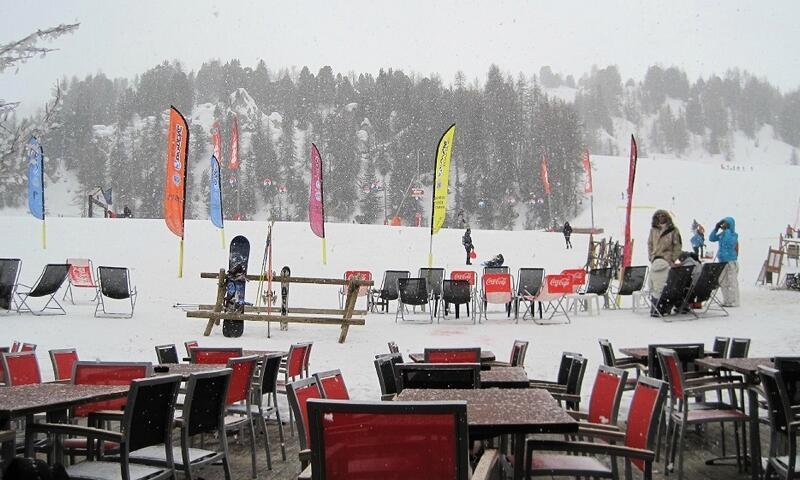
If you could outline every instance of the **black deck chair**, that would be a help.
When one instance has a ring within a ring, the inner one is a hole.
[[[467,316],[471,318],[474,325],[475,321],[475,310],[473,304],[472,314],[470,314],[470,305],[473,301],[472,292],[472,287],[468,280],[443,280],[442,299],[443,306],[439,311],[437,317],[437,324],[442,317],[448,314],[450,303],[455,304],[455,318],[459,319],[459,308],[461,304],[466,305]]]
[[[19,283],[17,289],[16,293],[19,298],[19,304],[17,308],[18,313],[25,311],[30,312],[35,315],[46,315],[45,310],[55,310],[61,313],[51,313],[55,315],[64,315],[66,312],[55,297],[56,294],[66,279],[70,268],[70,264],[46,264],[42,273],[36,282],[32,287]],[[40,297],[46,297],[47,301],[44,306],[39,310],[34,311],[26,301],[30,298],[37,298]],[[27,292],[19,293],[19,286],[28,288]],[[56,306],[49,306],[54,302]]]
[[[729,314],[717,297],[716,294],[719,289],[719,278],[727,263],[719,262],[717,263],[709,263],[703,264],[698,278],[688,293],[682,305],[682,311],[688,311],[698,318],[702,316],[712,316],[706,314],[710,311],[718,312],[718,316],[728,316]],[[690,308],[690,304],[706,302],[705,307],[699,313]]]
[[[104,316],[130,318],[133,316],[136,301],[137,291],[136,287],[131,286],[129,270],[124,267],[116,267],[100,266],[97,270],[97,277],[100,291],[99,300],[93,316],[97,317],[101,309]],[[104,297],[115,300],[130,300],[130,313],[124,312],[111,312],[107,310]]]
[[[593,299],[597,300],[599,311],[599,298],[603,298],[603,302],[604,308],[609,308],[609,304],[612,303],[609,299],[609,292],[613,270],[611,267],[590,270],[586,284],[582,290],[574,294],[568,295],[567,298],[573,301],[589,302]]]
[[[436,316],[439,301],[443,295],[443,282],[445,275],[445,268],[436,268],[420,267],[418,273],[418,277],[426,279],[428,287],[429,293],[434,300],[434,316]]]
[[[429,308],[429,313],[430,323],[433,323],[433,318],[434,314],[432,301],[425,278],[401,278],[397,280],[398,288],[398,304],[395,318],[395,322],[399,318],[406,322],[405,311],[406,305],[419,306],[423,306],[427,305]]]
[[[624,268],[622,280],[618,288],[615,292],[612,285],[611,291],[611,295],[615,296],[615,301],[609,303],[610,308],[620,309],[619,302],[621,296],[632,296],[632,308],[636,309],[636,295],[642,293],[644,287],[648,269],[648,266],[644,265],[640,266],[632,266]]]
[[[21,259],[15,258],[2,258],[0,261],[0,309],[11,311],[16,309],[16,304],[15,293],[21,268]]]
[[[410,278],[410,271],[390,270],[386,270],[383,279],[380,289],[373,289],[368,293],[371,297],[371,305],[374,313],[375,306],[381,306],[382,312],[388,312],[389,301],[393,300],[397,300],[399,296],[397,282],[399,278]]]
[[[663,319],[672,312],[674,308],[680,309],[687,294],[687,291],[691,288],[693,266],[680,266],[670,268],[665,285],[662,290],[651,311],[655,312]]]
[[[545,272],[543,268],[522,268],[518,269],[517,286],[514,301],[515,318],[518,322],[519,316],[519,305],[521,301],[526,308],[523,314],[523,321],[528,313],[534,315],[535,311],[533,307],[534,303],[533,297],[537,295],[543,286],[544,274]],[[540,304],[540,317],[541,315],[541,302]]]
[[[402,363],[395,366],[398,393],[406,388],[421,389],[475,389],[480,388],[480,373],[481,367],[479,363],[449,364]]]

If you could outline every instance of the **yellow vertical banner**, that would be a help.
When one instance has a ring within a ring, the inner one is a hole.
[[[437,149],[434,171],[434,183],[431,228],[431,235],[436,234],[444,224],[446,213],[450,166],[453,141],[455,133],[455,124],[452,124],[442,136],[439,142]]]

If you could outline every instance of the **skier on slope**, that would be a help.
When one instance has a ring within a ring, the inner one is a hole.
[[[474,249],[474,246],[471,237],[471,229],[467,228],[462,238],[462,244],[466,251],[466,265],[471,265],[471,254]]]
[[[570,239],[572,231],[573,230],[568,221],[564,224],[562,231],[565,239],[567,249],[571,249],[572,247],[571,241]]]

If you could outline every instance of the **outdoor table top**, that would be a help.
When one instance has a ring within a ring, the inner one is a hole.
[[[627,347],[625,348],[620,348],[619,351],[625,355],[627,355],[637,360],[644,361],[642,362],[646,363],[648,359],[648,347]],[[719,355],[715,352],[706,350],[704,353],[706,357],[715,357]]]
[[[754,381],[757,377],[758,366],[774,367],[774,363],[771,358],[763,357],[753,357],[751,358],[737,358],[727,359],[711,358],[697,359],[696,365],[707,370],[716,371],[723,369],[733,371],[745,375],[748,381]]]
[[[260,356],[266,356],[270,355],[279,354],[284,357],[288,356],[288,351],[259,350],[243,349],[242,354],[244,356],[249,356],[253,355]],[[190,362],[192,358],[188,357],[183,357],[183,362]]]
[[[480,372],[481,388],[529,388],[529,381],[526,371],[521,367],[494,367],[489,370],[483,370]]]
[[[168,371],[162,372],[158,372],[154,371],[154,376],[159,376],[175,374],[181,375],[185,381],[190,375],[196,373],[202,373],[210,371],[214,371],[226,368],[226,364],[190,364],[182,363],[180,364],[165,364],[157,365],[157,367],[168,367]]]
[[[127,395],[130,386],[84,385],[78,385],[59,383],[44,383],[0,388],[0,419],[65,409],[74,405],[123,397]]]
[[[533,388],[523,389],[508,389],[491,388],[485,389],[405,389],[396,397],[396,401],[445,401],[462,400],[467,402],[467,420],[471,435],[497,435],[521,433],[566,433],[577,432],[578,424],[555,400],[547,390]]]
[[[487,362],[491,362],[496,360],[495,354],[491,351],[487,350],[481,350],[481,357],[480,359],[481,363]],[[424,353],[410,353],[409,356],[413,362],[420,363],[424,362]]]

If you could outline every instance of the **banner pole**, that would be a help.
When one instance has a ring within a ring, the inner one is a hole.
[[[183,266],[184,245],[184,241],[182,237],[179,244],[179,259],[178,274],[178,278],[182,278]]]
[[[44,219],[42,222],[42,246],[45,251],[47,247],[46,236],[46,223]]]
[[[433,263],[432,246],[433,240],[433,236],[431,233],[430,238],[429,248],[428,267],[432,269]]]
[[[223,250],[226,248],[225,236],[224,232],[224,228],[222,228],[221,230],[220,228],[221,236],[221,246]]]
[[[322,236],[322,259],[323,265],[327,265],[327,261],[326,244],[326,238]]]

